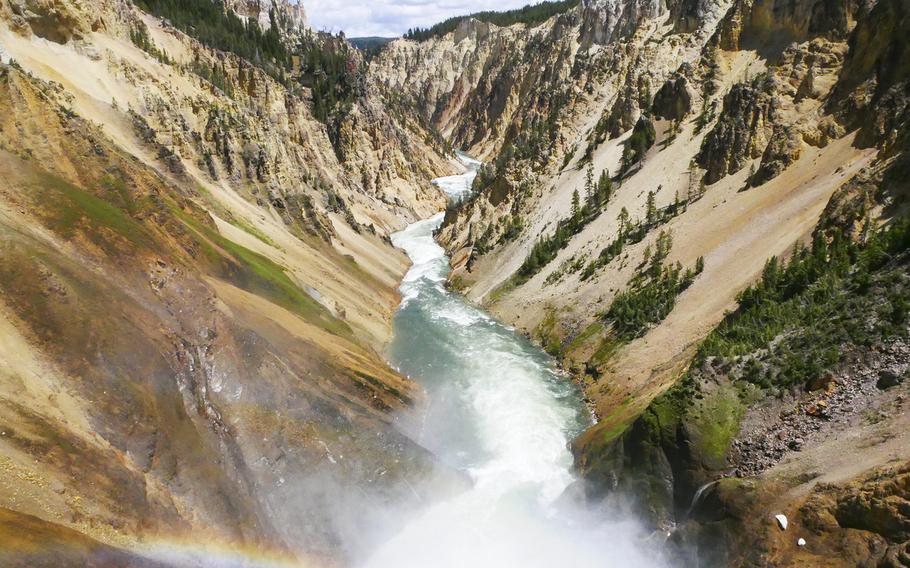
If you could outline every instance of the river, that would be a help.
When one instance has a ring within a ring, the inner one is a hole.
[[[393,243],[407,252],[413,264],[400,285],[403,300],[394,320],[394,338],[390,351],[391,364],[421,385],[427,393],[427,407],[420,409],[416,438],[448,467],[468,474],[471,489],[437,500],[407,522],[403,529],[380,546],[365,564],[371,568],[438,567],[651,567],[659,564],[642,543],[636,523],[611,517],[601,509],[592,512],[574,503],[565,493],[575,480],[569,441],[592,422],[575,386],[558,372],[553,360],[542,350],[444,287],[450,261],[432,235],[442,221],[441,213],[392,236]],[[449,197],[458,198],[468,194],[478,164],[460,156],[469,169],[465,174],[436,180]]]

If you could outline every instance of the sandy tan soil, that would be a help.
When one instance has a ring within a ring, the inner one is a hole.
[[[291,271],[298,282],[316,293],[331,311],[343,314],[365,339],[378,349],[389,340],[389,320],[398,300],[396,293],[397,283],[406,268],[406,257],[377,238],[356,233],[338,219],[333,223],[338,236],[331,242],[334,250],[319,243],[303,240],[289,230],[274,208],[253,202],[248,195],[241,195],[233,184],[209,179],[195,164],[187,161],[185,165],[194,183],[203,190],[199,203],[210,209],[225,236],[277,262]],[[60,83],[71,96],[73,110],[100,126],[125,152],[138,157],[147,165],[169,176],[151,149],[138,140],[131,124],[123,111],[128,108],[144,109],[148,92],[160,91],[163,96],[177,96],[217,105],[221,103],[198,78],[157,62],[127,40],[104,33],[93,33],[78,44],[59,45],[38,37],[25,38],[11,31],[5,22],[0,22],[0,41],[8,53],[24,67],[40,77]],[[377,223],[388,231],[402,228],[408,219],[364,196],[351,195],[351,199],[360,206],[355,212],[360,221]],[[190,57],[187,41],[181,34],[163,28],[158,19],[142,15],[156,43],[178,62]],[[400,203],[417,202],[422,215],[429,215],[441,206],[441,196],[423,201],[407,183],[386,190],[398,196]],[[179,114],[193,129],[203,129],[196,116],[185,109]],[[326,138],[315,135],[312,140],[327,155],[333,154]],[[264,234],[271,241],[267,243],[239,228],[238,224],[247,225]],[[275,99],[275,120],[282,118]],[[239,221],[231,225],[224,216],[235,217]],[[349,265],[350,270],[337,270],[339,264]],[[370,288],[358,285],[369,281]],[[354,264],[343,257],[350,256]]]

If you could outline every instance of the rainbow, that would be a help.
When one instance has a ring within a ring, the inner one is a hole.
[[[129,548],[129,552],[148,559],[177,567],[222,568],[332,568],[336,565],[326,561],[309,558],[304,558],[287,551],[267,549],[250,545],[223,542],[205,537],[181,537],[177,538],[158,538],[144,542]]]

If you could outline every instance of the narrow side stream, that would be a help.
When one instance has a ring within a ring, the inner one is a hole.
[[[405,250],[414,264],[400,285],[403,301],[394,321],[395,337],[390,352],[391,363],[426,389],[429,405],[422,410],[418,439],[448,466],[467,473],[473,483],[470,489],[432,504],[375,552],[366,565],[370,567],[520,567],[657,566],[654,557],[642,551],[635,523],[607,518],[574,505],[563,493],[575,481],[568,442],[591,422],[576,387],[556,373],[554,362],[547,354],[443,286],[450,266],[442,248],[433,239],[433,231],[442,222],[441,214],[414,224],[392,237],[395,244]],[[460,195],[454,177],[470,189],[471,172],[439,181],[449,195]]]

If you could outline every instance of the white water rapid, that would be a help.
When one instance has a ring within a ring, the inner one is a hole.
[[[584,509],[563,493],[575,481],[568,442],[591,422],[574,385],[558,374],[552,361],[544,352],[444,287],[449,265],[443,249],[433,240],[433,231],[443,221],[441,213],[392,236],[395,244],[405,250],[414,264],[400,285],[403,301],[395,319],[395,336],[390,355],[393,365],[423,386],[428,396],[418,440],[449,467],[467,473],[472,483],[470,489],[430,504],[374,552],[364,565],[368,568],[567,567],[652,567],[661,565],[645,544],[636,524]],[[468,195],[473,172],[441,179],[436,182],[451,196]]]
[[[461,152],[456,152],[457,159],[468,169],[462,174],[437,178],[433,182],[447,195],[451,201],[459,201],[470,195],[472,185],[478,170],[483,163]]]

